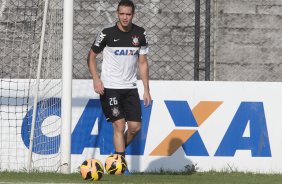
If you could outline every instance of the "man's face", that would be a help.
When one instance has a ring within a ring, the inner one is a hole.
[[[129,26],[132,22],[132,21],[134,14],[132,11],[132,7],[124,6],[120,6],[117,12],[118,17],[120,24],[124,27],[125,27]]]

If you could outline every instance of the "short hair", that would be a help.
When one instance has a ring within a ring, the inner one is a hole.
[[[121,0],[118,5],[117,10],[118,11],[120,6],[125,6],[133,8],[132,9],[133,14],[135,11],[135,7],[134,3],[130,0]]]

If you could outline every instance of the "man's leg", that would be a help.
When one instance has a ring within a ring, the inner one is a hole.
[[[124,136],[125,148],[132,142],[139,131],[140,131],[141,127],[141,123],[139,122],[133,121],[129,121],[127,122],[128,128],[125,133],[124,131]],[[130,175],[130,173],[127,167],[124,174],[126,175]]]
[[[132,142],[139,131],[140,131],[141,127],[141,123],[139,122],[133,121],[129,121],[127,122],[128,128],[124,134],[125,146],[125,148]]]
[[[113,139],[114,146],[115,148],[115,152],[124,156],[125,148],[125,142],[124,135],[125,127],[125,123],[126,123],[124,119],[121,119],[114,121],[112,124],[114,132]]]

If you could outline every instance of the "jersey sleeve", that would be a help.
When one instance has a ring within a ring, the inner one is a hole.
[[[104,30],[100,32],[93,43],[91,49],[96,53],[100,53],[105,48],[106,44],[106,33],[105,35]]]
[[[143,36],[142,42],[141,40],[141,45],[139,54],[143,55],[148,54],[149,49],[148,48],[148,44],[146,32],[145,30],[142,36]]]

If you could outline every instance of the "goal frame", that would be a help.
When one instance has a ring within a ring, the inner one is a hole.
[[[61,139],[60,143],[61,153],[61,173],[68,174],[71,172],[71,132],[72,120],[71,116],[72,112],[72,79],[73,57],[72,55],[73,51],[73,0],[64,0],[63,26],[63,44],[62,67],[62,87],[61,110]]]
[[[64,0],[63,12],[63,40],[62,63],[62,83],[61,106],[61,130],[60,147],[61,151],[60,168],[61,173],[68,174],[71,172],[71,128],[72,122],[71,118],[72,106],[72,66],[73,60],[72,54],[73,38],[73,0]],[[34,102],[32,120],[32,125],[30,137],[29,155],[28,156],[27,171],[30,172],[31,168],[34,131],[36,117],[38,97],[38,90],[39,86],[41,69],[42,59],[44,44],[45,28],[48,10],[49,0],[46,0],[45,2],[43,23],[42,27],[41,36],[40,51],[38,61],[37,75],[36,82],[36,86],[34,92]]]

